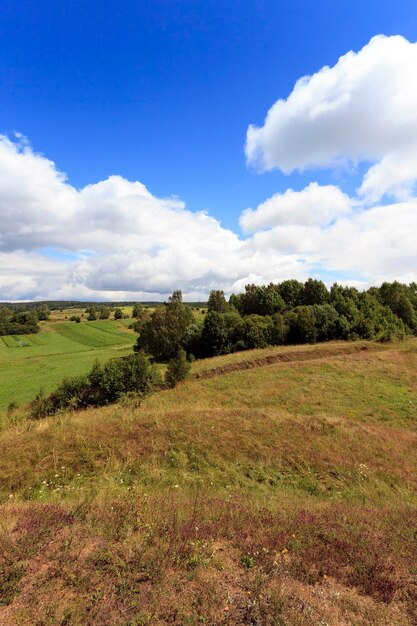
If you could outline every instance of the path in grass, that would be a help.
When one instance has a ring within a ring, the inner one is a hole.
[[[211,378],[235,371],[239,371],[281,363],[299,362],[353,354],[364,351],[373,350],[378,350],[378,346],[372,345],[366,345],[362,344],[334,344],[313,348],[310,346],[305,350],[277,351],[277,348],[270,354],[261,352],[260,356],[256,356],[256,351],[251,351],[253,358],[236,360],[220,365],[194,372],[192,377],[199,378]],[[205,364],[208,364],[206,359]]]

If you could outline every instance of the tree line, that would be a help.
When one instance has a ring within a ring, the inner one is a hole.
[[[333,340],[352,340],[365,339],[381,341],[404,338],[408,335],[417,334],[417,284],[404,285],[398,282],[388,283],[361,292],[355,288],[334,284],[329,290],[322,281],[310,278],[305,283],[295,280],[286,280],[280,283],[265,285],[248,284],[243,293],[231,296],[227,302],[222,290],[212,290],[207,305],[207,313],[201,325],[196,321],[189,307],[183,304],[181,291],[175,291],[167,303],[157,306],[152,313],[143,308],[135,325],[139,335],[135,348],[153,356],[158,362],[172,359],[180,348],[185,350],[189,359],[210,357],[247,349],[260,348],[272,345],[311,343]]]

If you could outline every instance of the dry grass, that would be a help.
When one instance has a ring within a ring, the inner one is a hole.
[[[194,380],[148,398],[139,408],[132,403],[60,416],[37,423],[20,423],[0,433],[0,624],[94,624],[275,625],[284,626],[364,624],[398,626],[417,623],[416,467],[417,343],[336,354],[332,346],[309,348],[316,360],[294,360]],[[247,360],[248,353],[198,365],[199,371]],[[257,359],[277,354],[277,349],[249,355]]]

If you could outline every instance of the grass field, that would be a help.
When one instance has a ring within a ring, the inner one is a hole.
[[[397,345],[349,344],[267,349],[194,363],[194,377],[174,389],[150,395],[139,407],[134,401],[34,422],[10,423],[0,436],[0,624],[13,624],[196,625],[240,626],[251,624],[266,626],[408,626],[417,624],[417,341]]]
[[[130,353],[137,336],[128,330],[123,322],[128,320],[115,321],[106,320],[94,322],[85,322],[78,324],[71,322],[47,322],[42,325],[42,332],[38,334],[0,337],[0,419],[10,402],[15,402],[20,405],[31,400],[42,387],[45,392],[51,391],[64,377],[86,373],[96,358],[103,361],[112,357]]]

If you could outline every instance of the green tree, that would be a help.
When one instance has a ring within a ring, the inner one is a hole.
[[[132,317],[135,318],[140,318],[143,313],[145,309],[145,307],[140,303],[135,303],[132,310]]]
[[[96,307],[92,306],[90,307],[88,307],[85,312],[88,314],[87,319],[89,321],[93,321],[97,320],[98,314]]]
[[[144,323],[134,349],[139,350],[144,349],[147,353],[152,354],[158,361],[166,361],[174,357],[181,346],[183,338],[187,328],[194,322],[194,318],[190,308],[182,303],[182,296],[181,291],[175,291],[170,298],[168,303],[156,307],[149,320]]]
[[[289,328],[288,335],[288,342],[294,344],[311,343],[315,343],[317,339],[317,334],[315,320],[312,307],[303,305],[296,308],[284,315]]]
[[[263,316],[254,314],[243,317],[235,333],[235,337],[238,338],[239,345],[247,349],[262,348],[266,347],[272,343],[273,329],[273,321],[271,316]]]
[[[226,300],[224,295],[224,291],[220,290],[211,290],[209,297],[207,307],[208,312],[217,311],[215,312],[223,313],[229,310],[229,306]]]
[[[299,281],[294,279],[290,279],[281,282],[278,286],[278,290],[285,304],[286,310],[292,309],[302,304],[303,303],[304,285]]]
[[[38,318],[40,321],[44,321],[48,320],[50,316],[50,312],[48,306],[44,304],[37,308],[37,312]]]
[[[322,281],[310,278],[304,283],[303,304],[308,305],[320,305],[325,304],[329,302],[329,293],[325,285]]]
[[[413,305],[413,298],[414,294],[412,289],[396,281],[389,283],[386,282],[381,285],[379,292],[382,303],[390,308],[393,313],[396,314],[415,334],[417,331],[417,312]]]
[[[189,357],[197,358],[201,358],[203,356],[204,352],[202,344],[202,326],[198,324],[194,323],[189,325],[185,331],[182,340],[182,344],[186,352]]]
[[[103,320],[105,319],[109,319],[110,315],[110,309],[109,307],[104,305],[100,305],[98,309],[98,311],[99,319]]]
[[[191,364],[187,360],[186,352],[183,348],[179,348],[177,353],[175,357],[169,361],[165,376],[165,381],[167,386],[172,388],[176,386],[180,382],[184,380],[188,377],[191,368]]]
[[[245,293],[236,296],[232,295],[230,299],[230,304],[236,308],[242,315],[249,315],[253,314],[260,315],[271,315],[277,312],[282,312],[285,308],[285,304],[279,292],[278,286],[271,283],[266,286],[260,286],[253,284],[249,284],[245,286]]]
[[[229,331],[224,314],[212,310],[205,315],[201,336],[201,341],[203,356],[211,357],[217,355],[229,353],[231,348],[230,343],[230,336]]]
[[[313,305],[313,313],[315,321],[317,336],[317,341],[327,341],[341,338],[339,334],[342,328],[339,323],[340,317],[336,309],[331,304],[325,304],[321,305]]]
[[[277,313],[272,316],[271,342],[272,345],[283,345],[287,342],[288,330],[288,325],[284,315],[280,313]]]

